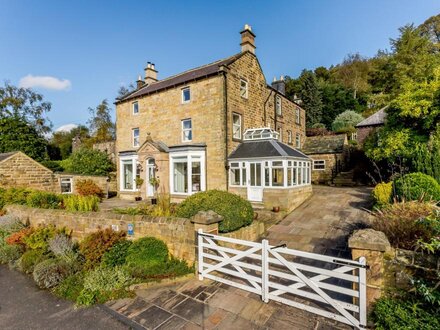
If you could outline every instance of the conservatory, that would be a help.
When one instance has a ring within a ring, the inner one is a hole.
[[[279,208],[289,211],[295,208],[311,195],[312,191],[311,182],[311,159],[301,152],[279,141],[277,132],[270,128],[259,128],[257,129],[248,129],[244,134],[243,140],[229,156],[229,190],[238,194],[252,202],[264,204],[264,208]]]

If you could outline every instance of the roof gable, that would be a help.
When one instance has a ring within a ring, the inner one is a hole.
[[[37,161],[30,157],[24,153],[20,151],[14,151],[16,152],[12,152],[1,154],[0,155],[0,163],[4,162],[14,157],[14,158],[19,156],[23,157],[27,159],[31,162],[47,171],[51,173],[53,173],[54,172]],[[2,156],[3,154],[3,158],[2,160]]]
[[[388,107],[388,106],[385,107],[379,110],[372,115],[368,117],[356,125],[356,127],[375,126],[382,125],[386,122],[385,121],[387,115],[385,111]]]
[[[317,136],[307,137],[304,145],[302,151],[306,154],[317,154],[338,153],[343,153],[344,145],[347,144],[347,138],[345,134],[337,134],[339,135]]]

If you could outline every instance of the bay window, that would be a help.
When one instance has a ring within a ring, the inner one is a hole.
[[[204,152],[193,151],[191,152],[183,152],[170,155],[170,178],[171,192],[175,194],[191,194],[205,190],[205,159]]]
[[[140,175],[140,168],[137,162],[137,155],[128,155],[120,157],[120,190],[125,191],[136,191],[136,177]]]

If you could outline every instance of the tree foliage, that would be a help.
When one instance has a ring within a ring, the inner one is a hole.
[[[335,68],[335,77],[338,82],[346,88],[351,90],[353,94],[353,98],[356,99],[359,92],[365,92],[369,91],[370,87],[368,80],[368,75],[370,68],[370,62],[366,59],[357,53],[355,54],[349,54],[340,65]]]
[[[0,153],[16,151],[21,151],[33,158],[40,161],[46,159],[46,147],[47,143],[35,127],[28,123],[24,119],[17,117],[5,117],[0,119]]]
[[[340,131],[346,129],[353,128],[360,122],[364,119],[363,116],[351,110],[347,110],[340,114],[336,117],[332,124],[332,129],[335,131]]]
[[[62,161],[62,165],[66,172],[70,173],[90,175],[106,175],[110,172],[114,170],[114,166],[107,154],[98,150],[94,150],[86,148],[81,148],[81,149],[71,154],[71,156],[67,159]]]
[[[51,121],[45,116],[51,109],[51,103],[44,101],[42,95],[35,92],[32,89],[17,87],[5,82],[4,87],[0,87],[0,119],[7,118],[17,118],[32,125],[39,134],[48,133],[51,128]]]
[[[111,109],[109,105],[107,100],[103,100],[96,108],[89,108],[89,110],[91,117],[88,122],[93,143],[103,142],[110,141],[115,139],[115,124],[112,120],[111,115]]]
[[[86,141],[89,137],[89,128],[83,125],[80,125],[67,132],[63,131],[58,132],[54,132],[50,140],[50,144],[55,147],[59,149],[59,157],[50,157],[53,159],[66,159],[71,155],[72,151],[72,142],[73,138],[79,136],[82,142]]]

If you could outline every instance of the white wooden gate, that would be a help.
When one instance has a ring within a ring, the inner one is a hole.
[[[198,272],[200,280],[206,278],[261,295],[262,300],[267,303],[272,300],[335,320],[363,330],[366,326],[366,261],[364,257],[356,261],[289,249],[284,246],[271,246],[267,240],[262,240],[262,243],[241,240],[203,233],[200,229],[198,235]]]

